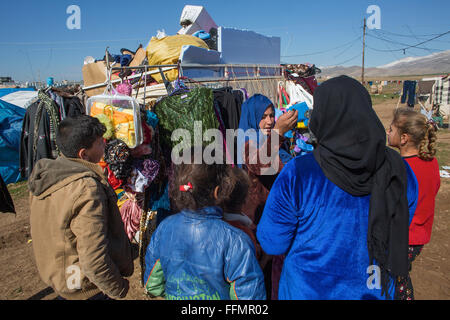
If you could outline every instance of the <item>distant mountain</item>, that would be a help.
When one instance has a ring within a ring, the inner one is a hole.
[[[407,57],[381,66],[368,68],[366,66],[364,71],[365,77],[401,76],[402,75],[418,75],[442,73],[450,73],[450,50],[434,53],[427,56],[419,57]],[[319,67],[323,72],[318,76],[325,77],[332,77],[344,74],[353,77],[361,77],[361,66],[352,66],[350,67],[336,66],[330,67]]]

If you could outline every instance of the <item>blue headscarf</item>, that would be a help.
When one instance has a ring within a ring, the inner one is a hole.
[[[241,115],[239,123],[239,129],[241,129],[245,132],[249,129],[254,129],[260,134],[256,136],[256,141],[259,148],[259,138],[262,133],[260,129],[259,124],[262,119],[263,115],[267,108],[271,105],[274,112],[275,110],[272,101],[265,96],[260,94],[255,94],[243,103],[241,109]],[[251,139],[246,136],[244,140],[244,143]]]
[[[270,105],[274,111],[273,104],[271,100],[265,96],[260,94],[255,94],[248,99],[242,104],[241,109],[241,115],[239,123],[239,130],[237,138],[238,138],[238,161],[240,165],[242,163],[242,159],[243,149],[247,141],[252,140],[256,145],[258,149],[265,140],[265,136],[259,126],[259,124],[262,118],[264,113]],[[249,129],[253,129],[255,134],[247,135],[243,134]]]

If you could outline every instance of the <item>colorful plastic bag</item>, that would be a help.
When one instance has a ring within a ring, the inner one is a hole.
[[[125,95],[118,94],[114,90],[112,94],[106,93],[89,98],[87,102],[87,114],[94,117],[98,117],[105,126],[109,129],[108,134],[108,139],[119,139],[126,143],[129,148],[134,148],[141,144],[143,140],[143,134],[140,113],[140,109],[139,105],[135,99]]]
[[[154,37],[151,39],[146,49],[148,61],[148,65],[158,65],[177,64],[180,56],[181,50],[184,45],[190,45],[202,48],[209,49],[208,45],[200,38],[190,35],[174,35],[172,36],[168,36],[161,39]],[[178,78],[178,69],[174,69],[164,72],[164,74],[168,81],[172,81]],[[163,81],[160,74],[156,73],[151,76],[161,84]],[[149,69],[153,71],[158,69]]]

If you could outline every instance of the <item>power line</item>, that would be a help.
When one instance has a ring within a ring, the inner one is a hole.
[[[282,58],[297,57],[302,56],[306,56],[320,54],[325,53],[338,49],[342,48],[360,39],[361,37],[360,35],[358,38],[354,39],[351,41],[342,45],[325,50],[317,52],[315,52],[304,54],[293,55],[285,56],[281,56]]]
[[[394,36],[410,38],[415,37],[413,38],[420,37],[430,37],[435,36],[440,34],[435,33],[437,34],[418,35],[413,35],[415,36],[400,34],[391,32],[383,30],[384,29],[379,29],[378,32],[380,32]]]
[[[429,42],[445,35],[450,33],[450,30],[446,32],[436,36],[431,39],[427,40],[415,45],[407,47],[408,48],[403,48],[405,49],[414,48],[412,47],[417,47],[419,45]]]
[[[115,39],[111,40],[89,40],[69,41],[63,41],[43,42],[0,42],[0,45],[46,45],[65,44],[71,44],[90,43],[111,42],[133,41],[147,41],[149,40],[137,39]]]
[[[420,40],[417,36],[415,36],[412,30],[409,26],[410,25],[406,25],[406,26],[411,34],[414,36],[417,41],[421,41]],[[427,49],[427,50],[429,53],[433,53],[432,50]]]
[[[386,50],[380,49],[371,48],[372,50],[384,52],[388,52],[401,51],[405,52],[405,50],[412,48],[427,50],[443,51],[439,49],[435,49],[419,47],[419,45],[432,41],[438,38],[450,33],[450,30],[446,32],[438,35],[430,39],[426,40],[414,45],[405,44],[400,42],[397,42],[383,38],[378,37],[373,35],[374,34],[367,34],[370,36],[378,39],[384,41],[399,45],[405,46],[405,47],[397,49]]]
[[[334,56],[332,57],[335,58],[341,55],[356,44],[354,43],[358,43],[356,42],[361,39],[361,36],[356,39],[355,40],[351,45],[346,48],[341,52]]]
[[[344,61],[337,63],[336,63],[332,65],[328,65],[325,67],[336,66],[341,65],[353,60],[357,58],[362,56],[362,53],[358,53],[358,54]]]
[[[397,45],[404,46],[409,46],[411,45],[407,44],[401,42],[389,40],[389,39],[376,36],[372,34],[368,34],[370,37]],[[382,50],[379,51],[383,51],[388,52],[391,51],[401,51],[406,50],[406,48],[402,48],[400,49]],[[421,47],[416,47],[416,49],[429,50],[441,50],[439,49],[427,48]]]

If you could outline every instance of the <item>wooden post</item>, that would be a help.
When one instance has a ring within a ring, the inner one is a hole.
[[[366,18],[364,18],[363,33],[363,43],[362,60],[362,72],[361,81],[364,86],[364,67],[365,49],[365,36],[366,22]]]

